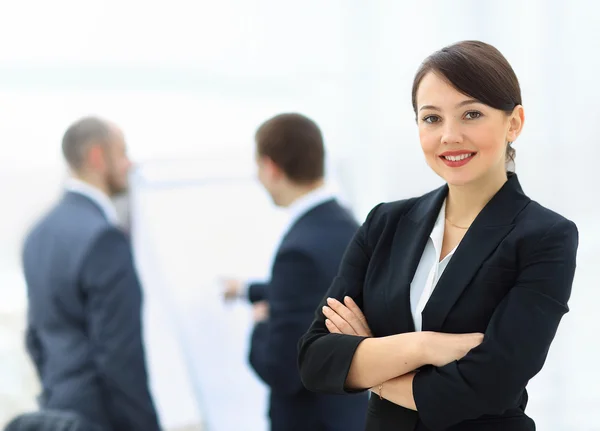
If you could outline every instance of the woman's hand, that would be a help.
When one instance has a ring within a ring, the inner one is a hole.
[[[425,363],[440,367],[446,365],[454,361],[462,359],[468,352],[482,343],[484,335],[481,333],[455,334],[450,334],[434,332],[424,332],[423,348]]]
[[[333,298],[328,298],[327,301],[328,306],[323,306],[323,313],[326,317],[325,324],[330,333],[334,333],[369,337],[373,336],[363,313],[353,300],[349,296],[345,296],[344,304]]]

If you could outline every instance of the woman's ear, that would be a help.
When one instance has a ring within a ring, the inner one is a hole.
[[[514,109],[509,118],[509,127],[507,135],[507,142],[513,142],[517,139],[521,132],[525,121],[524,110],[521,105],[517,105]]]

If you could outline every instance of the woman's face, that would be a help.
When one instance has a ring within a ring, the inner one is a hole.
[[[430,71],[422,80],[416,94],[418,127],[421,145],[428,165],[449,184],[457,186],[470,184],[486,178],[494,178],[498,176],[506,176],[506,153],[507,143],[515,140],[521,131],[524,118],[522,106],[517,106],[509,116],[503,111],[492,108],[458,91],[446,81]]]

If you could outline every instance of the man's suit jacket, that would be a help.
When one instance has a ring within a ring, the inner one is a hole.
[[[90,423],[75,413],[68,411],[63,411],[44,410],[40,411],[20,414],[9,422],[6,426],[3,431],[100,431],[98,427]]]
[[[297,345],[300,337],[309,327],[313,317],[315,308],[322,299],[337,272],[343,253],[358,228],[357,224],[348,212],[332,199],[313,208],[295,222],[283,239],[274,261],[271,279],[264,292],[270,308],[269,320],[256,325],[251,338],[250,364],[258,375],[271,389],[270,406],[271,430],[276,431],[327,431],[331,430],[350,431],[364,429],[368,394],[348,395],[321,395],[309,392],[304,388],[300,379],[297,363]]]
[[[135,269],[129,242],[123,233],[108,222],[101,210],[92,200],[80,194],[69,192],[32,230],[24,242],[23,263],[29,298],[28,322],[26,345],[41,380],[43,392],[39,400],[43,408],[74,411],[109,431],[153,431],[159,429],[158,419],[148,386],[141,320],[142,292]]]
[[[253,283],[248,286],[247,296],[248,294],[248,300],[253,304],[260,301],[266,300],[266,290],[269,284],[267,283]]]
[[[367,430],[384,431],[418,430],[491,431],[535,430],[534,422],[523,413],[527,402],[526,384],[541,369],[562,316],[567,312],[576,263],[578,240],[577,228],[572,222],[530,200],[523,192],[515,174],[510,174],[508,180],[477,217],[465,235],[439,281],[422,314],[423,330],[450,333],[483,332],[484,342],[461,359],[442,367],[426,366],[416,373],[413,383],[413,393],[418,412],[409,410],[375,396],[370,399]],[[347,295],[351,296],[363,310],[374,336],[379,337],[415,331],[410,309],[410,284],[435,221],[449,190],[445,186],[422,197],[376,206],[351,243],[328,295],[340,299]],[[320,304],[311,327],[301,340],[299,360],[303,382],[311,390],[329,393],[346,393],[345,382],[356,347],[365,338],[327,333]]]

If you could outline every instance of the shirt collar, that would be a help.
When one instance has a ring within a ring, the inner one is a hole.
[[[432,230],[430,234],[430,237],[433,242],[435,248],[438,262],[440,256],[443,242],[445,227],[445,216],[446,200],[444,200],[441,208]]]
[[[70,192],[76,193],[85,196],[97,205],[111,224],[117,225],[119,221],[116,209],[110,198],[103,192],[99,189],[85,182],[75,178],[68,178],[65,184],[65,189]]]

